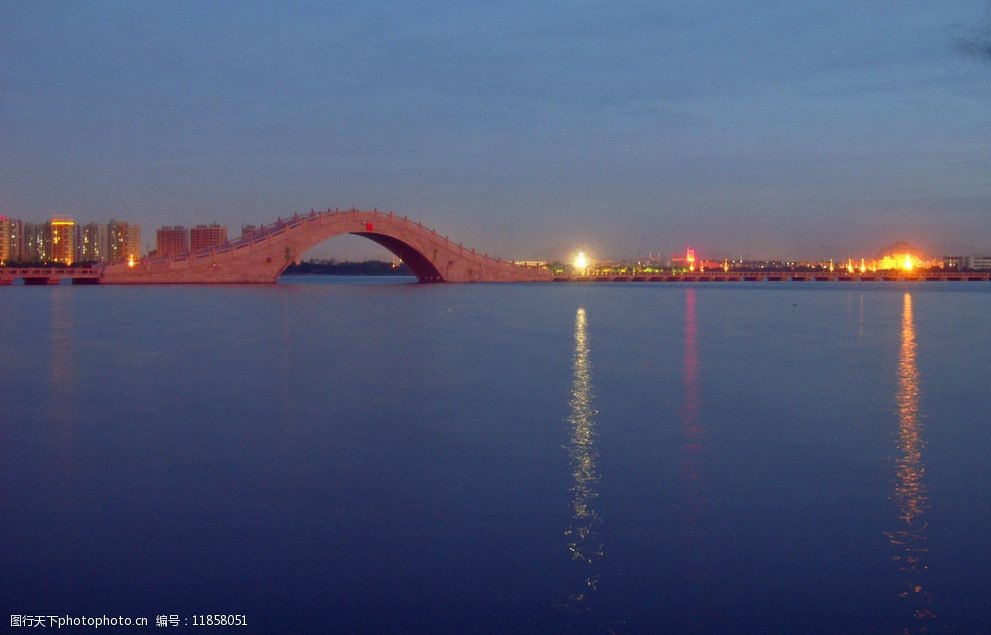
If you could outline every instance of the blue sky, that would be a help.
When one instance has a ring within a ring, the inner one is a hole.
[[[670,254],[692,243],[704,256],[865,256],[896,240],[910,240],[936,253],[991,252],[991,9],[986,2],[614,2],[302,3],[0,2],[0,212],[32,220],[67,213],[82,221],[121,217],[142,223],[148,241],[155,226],[219,221],[238,234],[241,225],[329,206],[394,209],[479,249],[509,258],[557,258],[583,246],[601,257],[634,257],[651,252]],[[311,255],[355,258],[382,252],[368,241],[352,238],[331,240]]]

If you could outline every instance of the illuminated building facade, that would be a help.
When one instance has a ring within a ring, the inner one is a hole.
[[[140,244],[141,236],[141,230],[139,225],[113,220],[108,224],[108,254],[107,263],[123,263],[140,260],[141,252]]]
[[[108,226],[108,263],[115,263],[123,262],[127,260],[127,236],[129,225],[125,222],[111,220]]]
[[[95,262],[104,262],[108,260],[109,255],[107,226],[104,224],[91,223],[77,227],[76,261]]]
[[[943,256],[943,268],[953,270],[964,270],[967,266],[967,258],[962,256]]]
[[[51,250],[49,258],[51,262],[67,265],[71,265],[75,260],[76,238],[76,231],[75,222],[70,219],[56,219],[51,220],[48,226],[50,237]]]
[[[139,225],[114,220],[107,224],[98,223],[76,224],[72,219],[56,218],[46,223],[30,223],[0,215],[0,263],[46,264],[51,263],[70,265],[82,262],[93,263],[126,262],[131,259],[139,260],[141,252],[141,231]]]
[[[156,256],[174,257],[184,255],[190,251],[190,233],[187,228],[180,226],[166,227],[159,228],[156,232]]]
[[[210,225],[198,225],[190,230],[190,251],[195,252],[204,249],[225,244],[228,240],[227,233],[227,228],[214,223]]]
[[[0,216],[0,265],[5,264],[9,262],[18,260],[18,225],[16,221],[5,216]]]
[[[23,251],[20,260],[33,263],[45,263],[50,261],[51,247],[49,227],[47,223],[24,223],[23,228]]]
[[[139,260],[141,256],[141,229],[139,225],[133,224],[129,224],[127,234],[126,246],[127,260],[131,262]]]
[[[729,260],[722,261],[706,260],[698,256],[695,249],[691,247],[687,247],[684,256],[674,256],[671,260],[671,267],[674,269],[680,269],[692,272],[703,272],[707,270],[725,269],[729,270]]]
[[[16,219],[8,219],[8,229],[9,233],[7,238],[9,243],[9,252],[11,260],[18,262],[24,260],[25,248],[24,240],[23,221]]]

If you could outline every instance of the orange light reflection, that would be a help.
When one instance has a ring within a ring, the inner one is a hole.
[[[923,480],[925,469],[922,452],[924,446],[919,418],[919,375],[916,358],[917,349],[911,293],[904,293],[898,376],[898,391],[896,397],[899,420],[898,446],[901,454],[896,461],[896,480],[894,498],[899,510],[899,525],[886,534],[897,553],[894,558],[904,576],[900,597],[909,601],[914,624],[920,631],[925,631],[936,616],[931,607],[933,598],[927,588],[928,568],[924,555],[928,553],[925,514],[928,505],[928,499]]]
[[[584,602],[598,587],[598,575],[594,565],[596,560],[603,555],[602,546],[597,533],[600,520],[592,504],[597,495],[596,486],[598,482],[596,467],[597,456],[594,448],[595,422],[595,411],[592,404],[591,376],[585,308],[578,308],[576,313],[574,342],[573,375],[569,422],[571,429],[569,448],[573,475],[572,496],[572,524],[565,532],[568,548],[573,560],[583,563],[587,568],[582,589],[569,597],[574,602]]]

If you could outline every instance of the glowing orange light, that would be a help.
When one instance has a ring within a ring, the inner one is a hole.
[[[592,264],[590,260],[583,251],[579,251],[573,259],[572,264],[577,273],[584,275]]]
[[[910,271],[913,269],[914,265],[911,254],[905,254],[904,258],[903,267],[906,271]]]
[[[128,261],[127,265],[129,266],[127,267],[133,268],[136,264],[133,254],[129,256]]]

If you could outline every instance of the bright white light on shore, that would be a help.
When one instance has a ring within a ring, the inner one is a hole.
[[[590,266],[590,262],[587,256],[583,251],[579,251],[573,260],[572,264],[576,271],[581,273],[585,273]]]

